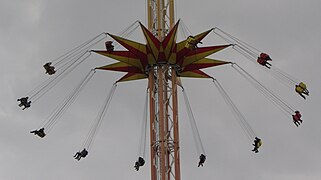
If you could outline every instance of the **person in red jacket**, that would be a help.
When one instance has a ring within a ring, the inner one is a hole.
[[[272,60],[269,55],[265,53],[261,53],[257,60],[257,62],[261,65],[266,67],[270,69],[271,67],[269,66],[273,66],[267,61],[272,61]]]
[[[295,111],[295,115],[292,115],[293,121],[294,123],[297,127],[301,124],[300,123],[304,122],[301,120],[301,115],[299,111]]]

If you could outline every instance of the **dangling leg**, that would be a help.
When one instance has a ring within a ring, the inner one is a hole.
[[[136,171],[140,170],[139,169],[139,162],[137,162],[139,161],[135,162],[135,166],[134,166]]]
[[[303,94],[307,95],[308,96],[309,96],[309,92],[306,88],[303,92]]]
[[[302,98],[306,99],[306,98],[302,93],[298,93]]]

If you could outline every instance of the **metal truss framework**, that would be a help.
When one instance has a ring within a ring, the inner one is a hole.
[[[172,66],[168,64],[155,64],[151,69],[149,73],[150,105],[150,141],[151,163],[151,180],[180,180],[180,169],[179,146],[179,134],[177,104],[177,84],[176,69]],[[148,28],[156,38],[157,37],[161,42],[174,25],[174,0],[148,0]]]
[[[150,100],[150,137],[151,159],[151,180],[180,180],[179,137],[178,117],[177,108],[177,82],[176,71],[174,67],[169,65],[157,65],[150,71],[149,78]]]
[[[157,36],[159,40],[162,40],[169,31],[173,26],[175,22],[174,21],[174,0],[148,0],[148,6],[147,4],[148,14],[148,29],[153,33],[156,38]]]

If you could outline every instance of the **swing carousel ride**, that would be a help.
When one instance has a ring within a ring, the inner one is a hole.
[[[82,146],[74,156],[76,160],[87,157],[88,153],[103,119],[118,84],[130,81],[148,79],[146,94],[140,142],[140,154],[133,167],[138,171],[145,163],[145,151],[147,131],[149,128],[151,176],[151,180],[180,180],[180,155],[178,109],[178,88],[182,92],[199,157],[198,168],[204,165],[207,155],[204,149],[186,91],[182,83],[181,78],[200,78],[211,79],[213,83],[236,118],[253,147],[252,151],[258,154],[262,141],[232,100],[218,80],[206,73],[202,69],[219,66],[230,66],[283,112],[287,114],[289,120],[293,121],[294,125],[298,127],[302,123],[301,112],[292,106],[270,89],[264,85],[237,63],[209,58],[208,56],[227,48],[231,48],[247,59],[265,70],[304,99],[309,95],[306,84],[273,65],[271,56],[264,52],[217,27],[212,28],[204,32],[194,35],[187,34],[183,21],[178,20],[175,24],[174,17],[174,0],[148,0],[148,28],[138,21],[132,24],[117,35],[103,32],[76,47],[59,57],[43,65],[45,71],[50,77],[26,95],[18,99],[20,107],[24,110],[28,108],[52,89],[76,68],[93,54],[98,54],[118,61],[117,62],[91,69],[73,90],[65,97],[61,103],[42,124],[39,128],[29,132],[41,138],[46,137],[63,114],[72,104],[93,77],[96,72],[111,71],[125,72],[126,74],[114,83],[101,108]],[[228,43],[224,45],[204,46],[202,40],[209,35],[215,35]],[[139,26],[145,38],[145,43],[137,42],[126,38],[135,31]],[[177,43],[177,33],[179,28],[183,29],[185,39]],[[105,50],[91,50],[96,45],[100,45],[104,42]],[[127,50],[119,50],[120,45]],[[149,113],[149,121],[147,117]]]

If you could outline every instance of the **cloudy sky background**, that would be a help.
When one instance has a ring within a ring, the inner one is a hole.
[[[29,131],[37,128],[67,94],[86,74],[92,68],[114,62],[110,59],[97,55],[93,55],[62,82],[29,109],[23,111],[18,108],[16,99],[23,96],[48,77],[43,71],[42,64],[55,58],[76,46],[102,32],[117,33],[138,19],[146,25],[146,0],[130,1],[120,1],[98,0],[93,1],[75,0],[13,0],[0,0],[0,81],[1,85],[0,122],[0,179],[13,180],[43,180],[134,179],[149,179],[149,156],[145,157],[147,164],[138,173],[132,169],[138,155],[138,144],[140,135],[146,84],[145,80],[119,84],[106,116],[88,157],[78,162],[72,157],[82,144],[93,120],[113,83],[124,73],[106,72],[97,72],[76,101],[67,111],[48,136],[44,140],[31,135]],[[186,113],[183,97],[180,92],[181,173],[184,180],[206,179],[243,180],[303,180],[319,180],[321,176],[320,104],[321,98],[320,70],[321,12],[321,1],[315,0],[304,1],[294,0],[241,0],[209,1],[176,0],[176,19],[180,17],[192,33],[198,33],[213,27],[218,27],[270,54],[274,65],[306,83],[311,93],[306,101],[254,64],[244,58],[231,49],[227,49],[211,57],[236,62],[295,107],[302,112],[304,124],[298,128],[293,125],[290,118],[286,116],[229,66],[209,69],[205,71],[217,78],[263,141],[263,145],[259,154],[253,154],[250,150],[252,145],[243,134],[242,130],[210,80],[187,79],[183,81],[189,97],[207,155],[207,160],[203,168],[197,168],[198,157]],[[205,45],[222,44],[220,39],[213,34],[203,41]],[[129,38],[144,40],[138,35]],[[104,45],[100,43],[96,48],[103,49]]]

